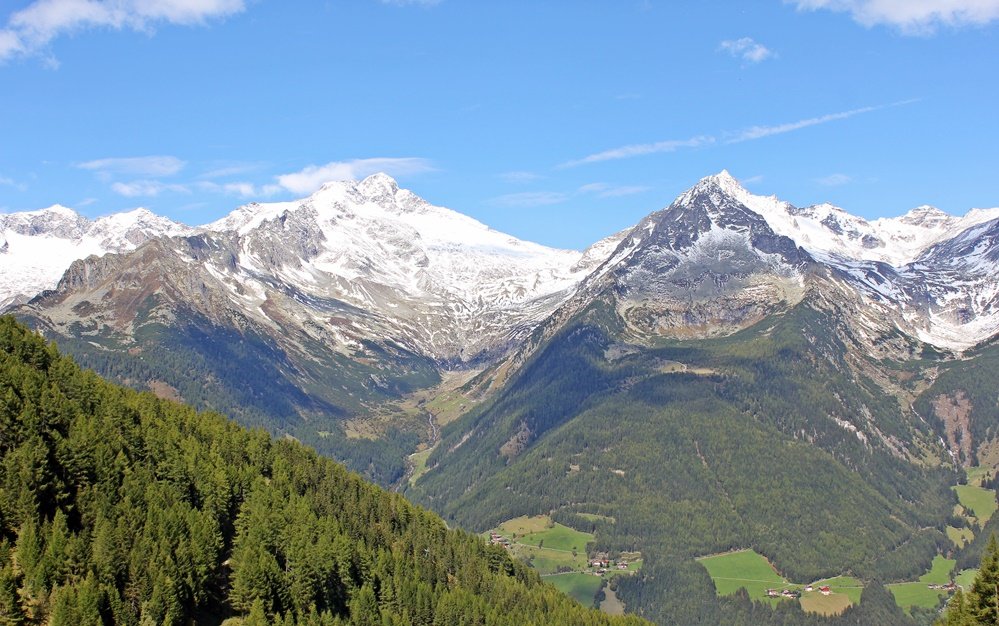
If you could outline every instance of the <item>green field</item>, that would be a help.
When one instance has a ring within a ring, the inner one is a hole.
[[[887,585],[894,596],[898,605],[907,610],[914,606],[929,608],[935,608],[939,603],[941,598],[948,595],[946,591],[930,589],[928,583],[945,584],[951,580],[950,574],[956,564],[956,560],[946,559],[938,554],[934,559],[930,570],[919,578],[919,582],[901,583]]]
[[[847,594],[839,593],[832,593],[828,596],[821,593],[813,591],[803,593],[800,602],[801,606],[804,611],[828,616],[833,615],[839,615],[855,602]]]
[[[766,558],[750,549],[697,559],[706,568],[714,583],[718,595],[730,595],[744,587],[754,600],[767,599],[766,589],[788,586],[786,581],[780,576]]]
[[[828,585],[833,593],[827,596],[817,591],[804,592],[804,585],[789,582],[782,578],[765,558],[751,549],[697,559],[708,571],[715,585],[718,595],[729,595],[744,587],[752,599],[767,601],[773,604],[781,600],[766,597],[766,589],[796,589],[803,592],[800,602],[805,611],[827,615],[841,614],[850,605],[859,603],[863,588],[862,581],[847,575],[814,582],[815,587]]]
[[[593,606],[596,594],[603,582],[602,578],[591,574],[577,573],[549,575],[543,579],[564,593],[570,596],[585,606]]]
[[[583,533],[553,522],[549,516],[522,516],[503,523],[494,530],[512,542],[511,551],[514,556],[526,561],[543,575],[564,572],[567,568],[578,572],[587,569],[586,544],[593,540],[593,534]],[[590,576],[599,581],[599,577]]]
[[[983,525],[999,507],[997,503],[995,491],[972,485],[958,485],[953,488],[956,491],[960,504],[970,511],[978,521],[979,525]]]
[[[833,594],[841,594],[847,596],[853,604],[858,604],[863,591],[863,584],[859,579],[849,576],[839,576],[833,578],[825,579],[812,584],[816,587],[826,585],[830,587]]]
[[[511,549],[514,556],[526,561],[542,575],[553,574],[569,569],[578,571],[586,568],[587,562],[585,553],[580,552],[575,556],[570,552],[537,547],[523,544],[514,544]]]
[[[553,527],[517,537],[517,542],[556,550],[585,552],[587,544],[593,540],[594,536],[589,533],[584,533],[556,523]]]
[[[920,582],[929,583],[945,584],[951,581],[951,573],[957,561],[952,559],[947,559],[938,554],[933,560],[930,571],[922,575],[919,579]]]
[[[415,484],[418,479],[427,472],[427,461],[430,455],[433,451],[433,447],[425,450],[411,454],[409,458],[413,465],[413,472],[409,479],[410,485]]]
[[[957,574],[955,581],[961,588],[966,590],[970,588],[978,572],[978,569],[966,569]]]
[[[907,610],[915,606],[929,608],[935,608],[939,603],[941,598],[947,595],[947,591],[929,589],[926,582],[912,582],[910,583],[900,583],[888,585],[889,589],[895,598],[897,604],[901,607]]]
[[[946,533],[949,539],[954,543],[956,547],[962,547],[973,540],[974,534],[972,530],[968,528],[959,528],[948,526],[946,530]]]
[[[994,471],[992,468],[986,467],[971,467],[966,469],[966,474],[969,485],[980,486],[983,479],[988,475]]]

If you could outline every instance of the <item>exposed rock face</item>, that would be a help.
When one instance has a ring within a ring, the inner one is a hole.
[[[127,252],[153,238],[191,233],[193,229],[141,209],[100,218],[92,221],[65,207],[57,205],[44,210],[0,215],[0,253],[4,271],[0,275],[0,310],[10,305],[24,302],[44,290],[54,288],[62,275],[74,261],[93,255],[99,256],[112,252]]]
[[[963,467],[969,467],[975,464],[974,449],[970,425],[970,419],[972,408],[970,400],[962,390],[950,395],[941,395],[934,399],[932,404],[935,415],[943,422],[947,446],[950,453],[955,462]]]

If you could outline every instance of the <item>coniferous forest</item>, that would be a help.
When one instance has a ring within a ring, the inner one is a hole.
[[[530,569],[472,535],[448,529],[438,517],[365,481],[292,440],[272,441],[264,431],[247,431],[219,416],[106,383],[6,316],[0,327],[0,624],[228,624],[419,625],[640,624],[638,617],[614,618],[583,607],[546,584]]]

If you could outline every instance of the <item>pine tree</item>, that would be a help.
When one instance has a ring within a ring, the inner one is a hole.
[[[984,553],[979,571],[972,586],[970,601],[972,614],[981,624],[999,624],[999,545],[994,534],[990,538]]]

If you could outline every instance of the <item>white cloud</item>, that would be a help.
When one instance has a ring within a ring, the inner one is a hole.
[[[719,46],[719,50],[724,51],[736,58],[740,58],[747,63],[758,63],[776,56],[774,52],[763,45],[748,37],[744,37],[739,39],[722,41]]]
[[[764,175],[756,175],[738,181],[743,185],[749,185],[758,183],[764,180]]]
[[[715,141],[713,137],[705,136],[699,136],[688,139],[682,140],[670,140],[644,144],[633,144],[607,150],[561,164],[558,168],[569,168],[581,165],[613,160],[623,159],[657,153],[673,152],[683,148],[695,148],[710,144]]]
[[[186,166],[186,162],[172,156],[148,156],[144,157],[104,158],[76,164],[78,168],[113,174],[124,174],[147,177],[160,177],[171,176],[178,173]]]
[[[513,208],[524,208],[553,205],[565,202],[569,197],[566,193],[546,191],[539,191],[537,192],[522,192],[503,195],[492,199],[491,203],[498,206]]]
[[[0,31],[0,63],[17,55],[28,55],[40,52],[59,36],[93,28],[129,29],[147,32],[160,23],[184,25],[202,24],[212,18],[223,18],[245,10],[244,0],[36,0],[27,6],[11,15],[5,28]]]
[[[541,175],[533,172],[525,171],[512,171],[499,174],[499,178],[508,183],[515,184],[525,184],[539,180],[543,178]]]
[[[645,186],[625,186],[613,185],[606,183],[599,182],[583,185],[578,189],[578,193],[594,194],[602,198],[607,198],[620,197],[642,193],[650,190],[652,188]]]
[[[215,168],[203,173],[197,177],[201,179],[210,179],[223,178],[245,174],[259,170],[266,166],[264,163],[256,162],[228,162],[230,163],[215,164]]]
[[[281,186],[275,184],[257,185],[251,182],[243,181],[230,182],[221,184],[209,181],[202,181],[197,184],[197,188],[205,192],[225,194],[242,198],[252,198],[269,197],[285,191]]]
[[[816,179],[816,182],[824,186],[838,186],[845,185],[853,180],[850,176],[840,173],[835,173],[827,176]]]
[[[164,183],[156,180],[136,180],[129,182],[116,182],[111,185],[111,188],[114,192],[126,197],[151,197],[156,196],[165,191],[180,193],[189,193],[190,191],[185,185]]]
[[[908,34],[930,34],[939,26],[957,27],[971,25],[983,25],[999,19],[999,0],[784,0],[797,6],[799,10],[817,10],[824,9],[841,12],[848,12],[854,20],[865,26],[884,24],[896,27]]]
[[[285,189],[297,194],[311,194],[327,182],[345,180],[356,180],[375,173],[383,172],[395,177],[414,175],[435,170],[428,160],[420,158],[370,158],[345,161],[332,162],[319,166],[311,165],[297,172],[277,176],[277,183]]]
[[[27,189],[27,185],[19,182],[11,178],[3,176],[0,176],[0,186],[7,186],[12,187],[20,191],[24,191]]]
[[[911,99],[883,105],[871,106],[770,126],[754,126],[735,132],[722,133],[722,137],[725,144],[739,143],[791,132],[805,128],[848,118],[866,113],[911,104],[920,100]],[[629,158],[658,153],[674,152],[683,148],[696,148],[714,144],[717,138],[709,135],[702,135],[685,140],[672,140],[653,143],[628,145],[600,152],[575,160],[568,161],[557,166],[558,169],[570,168],[586,164]]]
[[[769,136],[787,133],[809,127],[849,118],[858,115],[893,107],[900,106],[916,102],[916,100],[907,100],[886,105],[870,106],[781,124],[769,126],[754,126],[738,132],[729,138],[726,143],[736,143],[764,138]]]

